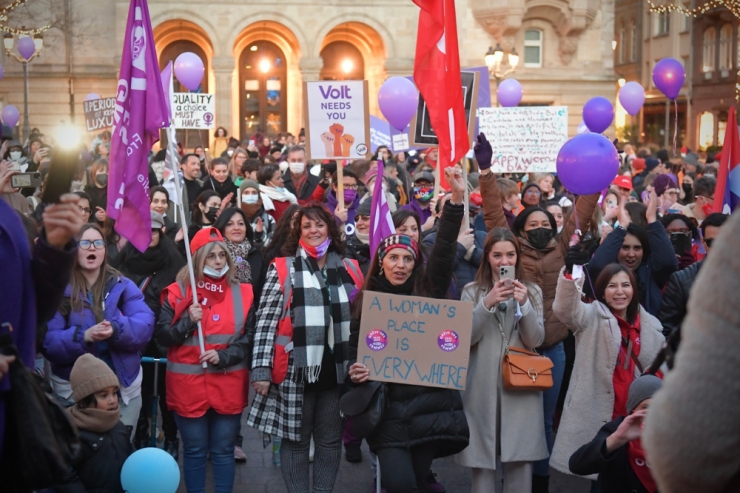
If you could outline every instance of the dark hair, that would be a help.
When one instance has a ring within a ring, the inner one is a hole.
[[[343,177],[345,177],[354,178],[358,186],[361,182],[357,175],[353,172],[349,170],[345,169],[343,171]],[[332,175],[332,184],[337,184],[338,182],[338,177],[336,172],[335,171]]]
[[[661,223],[667,230],[668,225],[675,220],[681,221],[688,227],[691,232],[693,239],[698,240],[700,239],[699,231],[693,221],[686,216],[682,214],[667,214],[659,219]]]
[[[701,196],[708,197],[712,197],[715,195],[716,185],[716,178],[708,176],[703,176],[694,181],[693,189],[695,197]]]
[[[258,172],[257,180],[259,184],[266,185],[268,181],[271,181],[273,176],[274,176],[275,172],[280,171],[279,165],[271,164],[265,164]]]
[[[220,126],[215,130],[214,135],[216,138],[218,135],[218,131],[222,129],[224,134],[223,137],[227,137],[228,135],[227,131],[224,127]]]
[[[651,252],[649,238],[646,229],[642,227],[635,223],[630,223],[626,229],[628,234],[635,236],[641,244],[643,251],[643,259],[640,265],[648,260]]]
[[[707,227],[715,227],[719,228],[728,220],[730,216],[722,213],[712,213],[705,218],[700,227],[702,235],[702,237],[705,235]]]
[[[255,172],[255,171],[259,172],[262,166],[259,160],[253,159],[247,159],[242,165],[240,170],[244,176],[248,173]]]
[[[75,195],[81,199],[86,200],[87,200],[90,205],[92,205],[92,202],[90,197],[88,193],[81,191],[77,191],[79,192],[74,192],[74,196]]]
[[[519,242],[512,232],[507,228],[498,227],[493,229],[487,234],[483,249],[480,265],[474,280],[478,284],[478,288],[483,291],[488,292],[493,286],[492,280],[493,278],[491,265],[488,259],[491,250],[496,243],[501,242],[511,242],[516,250],[517,258],[515,266],[516,272],[516,276],[519,277],[518,273],[520,264],[521,252]]]
[[[150,188],[149,191],[150,199],[150,203],[153,198],[155,193],[163,193],[166,197],[168,201],[170,200],[169,193],[167,189],[163,186],[159,185]]]
[[[627,202],[625,205],[625,209],[629,214],[631,223],[635,224],[639,226],[644,229],[647,229],[647,216],[646,218],[647,207],[644,203],[638,202]]]
[[[180,164],[182,165],[186,163],[189,157],[195,157],[200,163],[200,158],[197,154],[193,153],[186,153],[188,154],[184,154],[180,160]]]
[[[223,165],[229,167],[230,163],[230,161],[226,159],[221,157],[217,157],[217,158],[212,159],[209,165],[209,169],[212,171],[217,165]]]
[[[293,224],[293,217],[302,207],[296,204],[290,204],[283,212],[276,224],[271,240],[265,249],[263,255],[264,261],[268,263],[273,259],[277,257],[287,255],[282,251],[288,239],[291,235]]]
[[[213,197],[221,197],[215,191],[211,190],[204,190],[199,194],[193,202],[192,207],[192,223],[202,225],[203,223],[203,214],[199,207],[200,203],[201,204],[205,205],[208,200]]]
[[[517,215],[512,227],[512,231],[516,237],[521,237],[529,215],[535,212],[543,212],[547,217],[553,231],[557,235],[557,225],[553,215],[541,206],[529,206]]]
[[[345,245],[342,238],[342,234],[333,216],[322,203],[314,201],[300,209],[296,218],[296,227],[291,229],[291,233],[286,242],[283,251],[287,256],[295,256],[297,251],[301,237],[301,222],[304,217],[316,221],[322,221],[327,225],[328,231],[328,237],[332,240],[328,251],[333,251],[339,254],[340,256],[344,254]]]
[[[627,322],[631,324],[634,323],[639,312],[640,300],[639,290],[634,273],[627,267],[618,263],[611,263],[603,269],[596,280],[594,288],[595,290],[595,298],[599,301],[606,305],[604,294],[609,283],[614,276],[621,272],[626,273],[633,288],[633,295],[627,309]]]
[[[250,242],[253,242],[253,232],[251,224],[246,215],[240,208],[230,207],[221,212],[213,226],[220,231],[225,239],[225,229],[234,214],[240,214],[245,222],[246,228],[246,237]]]
[[[413,211],[405,209],[397,209],[392,215],[392,219],[394,224],[394,228],[399,228],[409,217],[413,217],[417,225],[419,233],[419,240],[421,240],[421,231],[422,231],[420,219],[417,213]]]
[[[80,400],[76,404],[79,409],[97,408],[97,400],[94,393],[87,396]]]

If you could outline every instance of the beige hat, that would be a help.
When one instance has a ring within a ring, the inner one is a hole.
[[[79,402],[83,399],[103,389],[114,386],[120,387],[118,379],[114,373],[104,361],[88,353],[79,357],[74,364],[70,376],[70,381],[72,389],[72,397],[75,402]]]

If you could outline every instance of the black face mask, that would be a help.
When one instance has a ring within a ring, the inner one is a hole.
[[[675,254],[680,256],[690,250],[691,246],[691,239],[690,235],[686,233],[681,233],[675,232],[670,234],[670,239],[674,249]]]
[[[213,223],[217,220],[217,214],[220,208],[216,207],[209,207],[205,213],[204,215],[207,219]]]
[[[683,183],[682,186],[683,189],[686,194],[687,194],[691,193],[693,186],[691,183]]]
[[[545,249],[554,235],[554,231],[551,229],[541,227],[526,231],[527,238],[529,242],[535,249],[540,250]]]

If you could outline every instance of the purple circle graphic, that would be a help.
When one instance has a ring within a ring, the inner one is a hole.
[[[451,352],[458,348],[459,344],[459,336],[455,331],[451,330],[443,330],[438,337],[438,344],[441,349],[446,352]]]
[[[369,348],[374,351],[379,351],[383,349],[387,346],[388,341],[388,337],[386,333],[379,329],[372,329],[366,337],[366,342]]]
[[[214,116],[209,112],[208,112],[204,114],[203,117],[204,120],[207,125],[210,125],[213,120],[214,120]]]

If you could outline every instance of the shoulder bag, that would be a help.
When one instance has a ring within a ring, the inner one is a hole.
[[[552,369],[554,365],[549,358],[523,348],[509,346],[500,320],[496,316],[505,347],[505,352],[502,362],[502,381],[505,389],[513,391],[542,391],[553,387]]]
[[[369,381],[354,388],[343,395],[340,400],[340,412],[345,416],[350,418],[349,422],[353,434],[356,438],[361,439],[366,438],[375,429],[382,419],[384,414],[387,403],[387,388],[385,383],[374,381]]]

